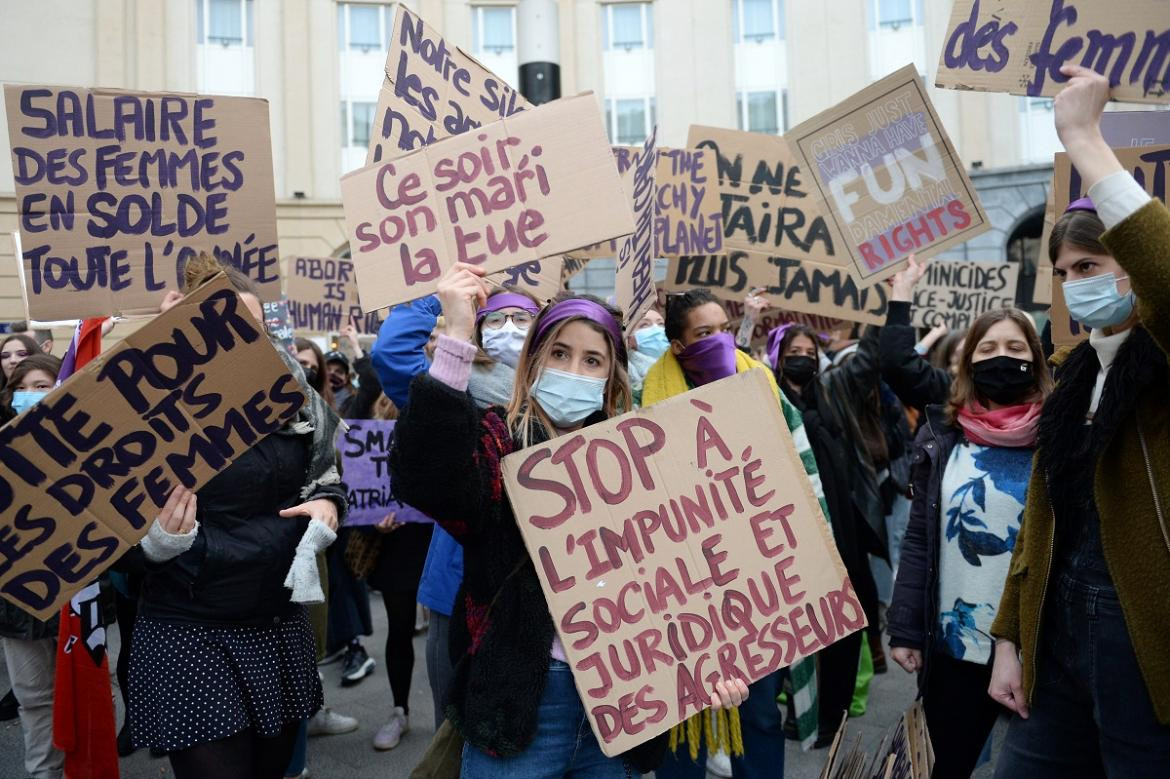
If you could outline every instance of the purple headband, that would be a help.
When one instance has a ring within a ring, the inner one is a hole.
[[[1075,211],[1087,211],[1096,213],[1097,209],[1092,201],[1089,197],[1083,197],[1070,203],[1066,208],[1064,212],[1066,214]]]
[[[526,296],[517,293],[503,292],[490,297],[485,304],[478,311],[476,315],[477,323],[481,321],[490,313],[496,312],[506,308],[519,308],[535,316],[539,313],[539,306]]]
[[[601,325],[610,338],[623,364],[627,362],[626,348],[621,329],[613,315],[602,306],[589,300],[581,298],[572,298],[552,304],[538,321],[531,341],[530,350],[535,351],[553,325],[573,318],[582,318]]]
[[[784,335],[795,323],[787,323],[779,326],[770,331],[767,343],[767,353],[771,363],[771,367],[774,369],[778,366],[780,345]]]

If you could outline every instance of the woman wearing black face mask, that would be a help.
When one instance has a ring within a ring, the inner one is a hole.
[[[887,613],[893,659],[907,671],[916,673],[937,761],[933,777],[968,777],[973,769],[998,714],[1006,710],[987,696],[995,647],[990,631],[999,603],[1022,517],[1043,402],[1052,390],[1052,381],[1035,328],[1022,311],[1009,309],[987,312],[973,323],[965,342],[947,406],[929,405],[915,445],[913,473],[914,497],[893,598]]]

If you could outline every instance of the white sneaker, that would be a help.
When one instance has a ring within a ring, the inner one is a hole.
[[[708,753],[706,768],[708,772],[716,776],[729,779],[733,776],[730,757],[727,753],[721,750],[716,753]]]
[[[401,707],[395,707],[388,723],[378,731],[373,740],[373,745],[376,750],[383,751],[394,749],[400,742],[402,735],[409,731],[409,720]]]
[[[307,732],[309,737],[325,735],[336,735],[356,731],[359,725],[358,719],[336,713],[328,707],[323,707],[308,721]]]

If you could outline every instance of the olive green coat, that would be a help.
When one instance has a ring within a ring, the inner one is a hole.
[[[1145,392],[1137,401],[1135,414],[1124,421],[1096,464],[1095,491],[1103,553],[1121,603],[1131,640],[1159,722],[1170,725],[1170,466],[1170,378]],[[1031,701],[1041,621],[1054,555],[1055,523],[1044,475],[1038,466],[1032,472],[1024,515],[992,635],[1014,642],[1021,651],[1024,691]],[[1163,352],[1170,354],[1170,212],[1155,200],[1102,236],[1103,244],[1128,273],[1137,295],[1140,319]],[[1143,451],[1142,434],[1149,454]]]

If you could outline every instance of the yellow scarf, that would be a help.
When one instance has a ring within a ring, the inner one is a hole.
[[[671,751],[676,751],[681,743],[687,744],[692,761],[697,761],[701,744],[705,739],[709,755],[721,749],[729,755],[741,756],[744,752],[741,724],[738,709],[715,711],[713,720],[712,712],[700,712],[671,729],[669,742]],[[667,350],[649,370],[644,381],[642,397],[643,407],[691,390],[681,364],[672,351]],[[780,392],[772,371],[763,364],[736,349],[736,374],[758,368],[764,371],[779,402]]]

